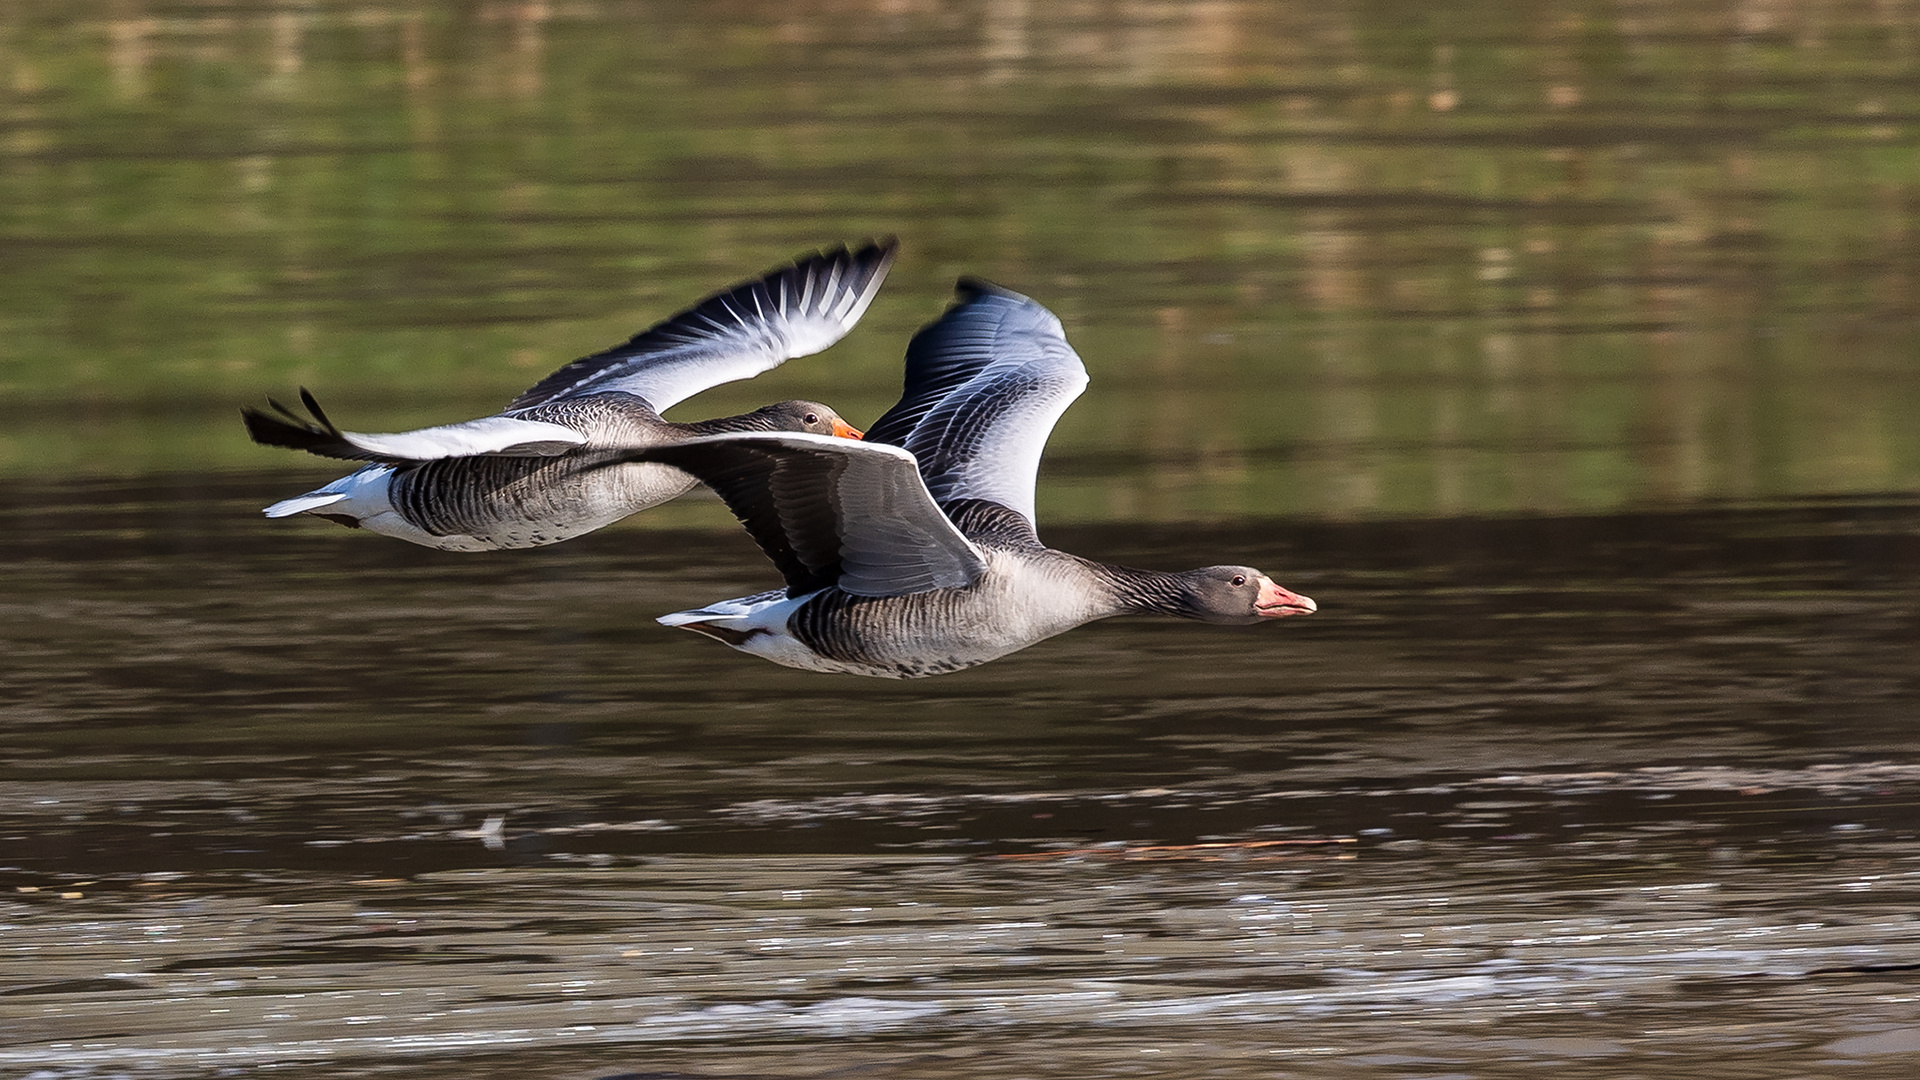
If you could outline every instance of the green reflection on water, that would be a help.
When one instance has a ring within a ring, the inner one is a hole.
[[[804,394],[870,421],[894,396],[905,336],[940,309],[956,272],[979,272],[1034,294],[1060,312],[1095,377],[1052,441],[1040,502],[1050,521],[1592,510],[1630,503],[1913,489],[1920,480],[1916,281],[1920,274],[1920,53],[1902,12],[1874,3],[1768,7],[1454,4],[1409,19],[1404,5],[1273,3],[1052,5],[732,4],[723,18],[675,5],[343,2],[305,7],[127,1],[104,7],[27,0],[0,12],[0,473],[72,476],[283,468],[291,491],[329,475],[324,465],[250,446],[235,421],[236,406],[311,385],[349,426],[379,430],[488,413],[546,371],[803,248],[877,232],[901,233],[906,256],[863,326],[834,352],[695,399],[680,414],[711,414]]]

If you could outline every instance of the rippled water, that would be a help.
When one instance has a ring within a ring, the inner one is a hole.
[[[972,672],[906,685],[786,671],[653,624],[648,616],[764,579],[760,557],[728,532],[623,527],[551,550],[495,558],[436,554],[325,526],[254,519],[279,482],[4,489],[8,758],[0,770],[1,1068],[42,1078],[194,1075],[273,1064],[288,1075],[529,1076],[1394,1076],[1905,1075],[1920,1039],[1920,757],[1913,750],[1920,506],[1848,502],[1595,518],[1050,530],[1055,544],[1136,564],[1179,565],[1200,549],[1264,564],[1323,602],[1316,616],[1243,631],[1143,619],[1096,624]]]

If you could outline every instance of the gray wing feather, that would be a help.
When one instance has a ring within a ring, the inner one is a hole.
[[[1041,452],[1057,420],[1086,387],[1088,377],[1083,363],[1067,342],[1059,319],[1032,299],[975,279],[961,278],[955,303],[941,318],[918,332],[908,349],[906,387],[900,402],[869,429],[866,441],[892,443],[915,454],[928,490],[942,506],[961,499],[987,500],[1006,507],[1034,523],[1034,486]]]
[[[560,425],[501,416],[493,416],[460,423],[396,433],[341,433],[345,441],[364,451],[363,460],[395,462],[484,455],[551,457],[577,449],[587,441],[582,433]]]
[[[823,351],[844,336],[866,311],[886,277],[897,252],[897,242],[889,237],[851,250],[839,247],[815,254],[717,294],[614,347],[563,366],[515,399],[507,411],[515,412],[558,399],[585,394],[619,391],[637,395],[659,412],[688,397],[719,384],[752,377],[791,359]]]
[[[301,398],[311,417],[303,417],[276,401],[269,399],[273,412],[253,408],[243,409],[243,419],[255,442],[307,451],[325,457],[396,464],[448,458],[486,455],[542,457],[559,455],[578,448],[587,441],[583,432],[548,422],[497,415],[460,423],[393,433],[364,433],[344,431],[335,426],[309,391],[302,387]]]
[[[794,596],[830,585],[859,596],[892,596],[971,584],[986,569],[984,554],[954,527],[923,484],[912,454],[900,448],[812,434],[755,432],[711,436],[629,452],[622,459],[663,462],[687,471],[715,490],[783,573]]]

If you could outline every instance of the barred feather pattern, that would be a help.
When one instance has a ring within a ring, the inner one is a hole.
[[[890,597],[858,597],[836,589],[823,590],[801,605],[787,621],[787,631],[823,660],[861,674],[911,679],[965,669],[1006,655],[1091,621],[1132,610],[1102,567],[1067,553],[1022,544],[1015,548],[987,547],[989,572],[973,585]]]
[[[386,494],[397,514],[433,537],[473,537],[477,546],[507,549],[546,545],[590,532],[686,492],[697,483],[691,475],[665,464],[622,462],[619,456],[632,446],[728,432],[776,430],[769,410],[684,424],[670,424],[632,394],[612,393],[564,399],[529,410],[527,416],[594,432],[594,444],[559,458],[471,457],[441,459],[397,467]]]

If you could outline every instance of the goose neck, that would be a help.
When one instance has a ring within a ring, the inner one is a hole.
[[[1155,613],[1185,617],[1191,615],[1187,589],[1181,574],[1144,570],[1113,564],[1095,564],[1097,571],[1113,598],[1116,606],[1123,613]]]

